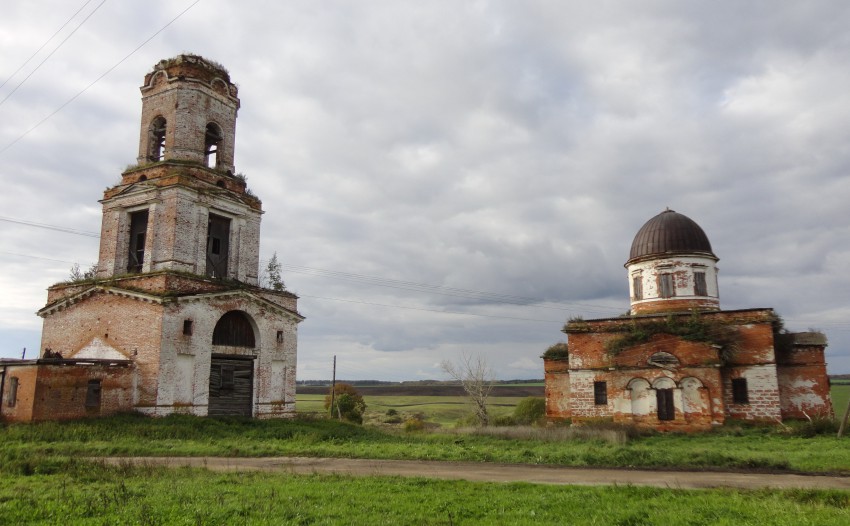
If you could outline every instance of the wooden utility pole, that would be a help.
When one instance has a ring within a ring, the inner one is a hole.
[[[848,405],[845,411],[838,433],[838,438],[841,438],[847,428],[848,422],[850,419],[850,400],[848,400]]]
[[[332,386],[331,387],[331,402],[329,408],[329,415],[332,419],[333,415],[333,410],[335,399],[335,390],[336,368],[336,355],[334,355],[333,360]]]

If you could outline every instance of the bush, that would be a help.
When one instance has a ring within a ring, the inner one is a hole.
[[[559,342],[550,346],[544,353],[541,358],[545,359],[556,360],[564,360],[568,359],[569,352],[568,351],[568,344],[564,342]]]
[[[493,419],[493,425],[498,426],[513,426],[518,424],[514,416],[508,415],[503,415],[497,417]]]
[[[426,426],[424,418],[422,414],[415,414],[410,417],[404,422],[404,430],[407,432],[411,432],[420,431],[424,430]]]
[[[324,404],[325,410],[330,409],[332,418],[340,418],[352,422],[360,424],[363,419],[363,414],[366,409],[366,405],[362,397],[352,385],[345,383],[337,383],[333,389],[333,393],[326,395]],[[331,400],[333,397],[333,406],[331,409]]]
[[[530,425],[542,423],[545,418],[545,399],[536,397],[529,397],[523,399],[516,405],[513,416],[513,420],[520,425]]]

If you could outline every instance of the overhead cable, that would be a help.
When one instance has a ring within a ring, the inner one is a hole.
[[[61,111],[98,82],[105,77],[133,55],[149,42],[202,0],[196,0],[166,24],[154,33],[123,58],[107,70],[88,85],[56,109],[20,135],[1,149],[0,150],[0,156],[2,154],[45,122]]]
[[[82,6],[69,18],[65,22],[62,26],[58,29],[16,70],[0,85],[0,90],[39,53],[44,49],[50,41],[51,41],[93,0],[86,0]]]

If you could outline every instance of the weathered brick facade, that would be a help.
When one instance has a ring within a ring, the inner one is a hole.
[[[119,184],[105,191],[98,271],[94,280],[54,285],[48,291],[48,304],[38,312],[44,319],[41,360],[31,362],[5,361],[0,368],[6,378],[15,373],[16,409],[7,413],[9,398],[3,405],[3,417],[14,420],[66,418],[133,410],[149,414],[237,414],[267,417],[294,416],[297,325],[304,319],[298,312],[296,295],[258,287],[261,202],[247,190],[244,177],[234,174],[235,121],[239,105],[238,90],[222,67],[195,55],[183,55],[159,63],[145,78],[138,165],[125,171]],[[80,406],[79,389],[91,382],[100,389],[96,412],[90,395],[87,406]]]
[[[547,416],[551,420],[572,419],[573,423],[600,419],[670,430],[698,430],[722,423],[728,418],[780,423],[785,418],[832,417],[824,351],[827,341],[821,333],[787,333],[781,329],[780,320],[771,309],[719,310],[714,255],[702,230],[689,219],[668,210],[650,221],[636,236],[628,266],[632,307],[629,317],[569,321],[563,330],[568,336],[568,356],[544,356]],[[662,273],[670,276],[662,291]]]

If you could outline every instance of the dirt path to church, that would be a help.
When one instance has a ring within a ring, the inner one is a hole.
[[[552,466],[459,462],[290,457],[245,458],[225,457],[111,457],[102,459],[109,464],[161,465],[175,468],[188,466],[218,471],[259,471],[301,474],[339,474],[355,476],[398,476],[490,482],[523,482],[562,485],[627,485],[690,489],[726,487],[745,489],[773,488],[838,489],[850,490],[850,477],[811,475],[721,472],[660,471],[571,468]]]

